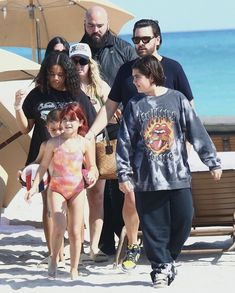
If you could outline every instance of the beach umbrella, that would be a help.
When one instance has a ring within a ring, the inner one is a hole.
[[[39,50],[46,47],[50,39],[56,36],[62,36],[69,42],[75,42],[79,41],[84,33],[84,19],[85,11],[93,5],[98,5],[104,7],[108,13],[110,24],[110,29],[113,33],[118,34],[122,26],[128,21],[134,18],[133,15],[114,4],[105,0],[75,0],[73,1],[65,0],[0,0],[0,46],[32,47],[33,59],[35,61],[35,48]]]
[[[24,80],[33,79],[36,75],[40,69],[40,65],[39,64],[21,56],[5,50],[1,49],[0,50],[0,81]]]
[[[30,143],[31,136],[27,135],[22,135],[17,126],[15,116],[13,105],[14,101],[14,96],[13,92],[10,99],[8,94],[5,95],[1,83],[0,84],[0,150],[0,208],[6,208],[17,193],[21,187],[21,186],[17,180],[17,173],[25,164]],[[9,84],[9,91],[11,91],[12,84]]]
[[[14,197],[20,186],[16,179],[17,170],[18,170],[24,166],[27,156],[30,140],[30,136],[26,135],[22,136],[22,134],[19,130],[16,122],[13,104],[14,90],[19,89],[18,80],[26,80],[33,79],[40,69],[40,65],[30,60],[13,53],[0,49],[0,125],[0,208],[6,208]],[[17,84],[12,83],[12,81],[17,81]]]

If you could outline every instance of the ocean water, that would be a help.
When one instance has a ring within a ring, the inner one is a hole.
[[[159,54],[176,60],[181,63],[187,76],[194,95],[195,106],[197,113],[201,116],[235,116],[235,30],[221,30],[219,31],[178,32],[176,33],[163,33],[162,39],[163,39],[162,45],[159,50]],[[130,39],[130,36],[124,36],[126,40]]]
[[[180,32],[172,33],[163,33],[163,42],[159,52],[162,55],[176,60],[180,62],[189,80],[194,96],[195,106],[197,113],[201,116],[235,116],[235,30],[221,30],[217,31]],[[27,58],[31,58],[31,50],[26,48],[6,48],[12,51]],[[131,43],[131,35],[121,35],[121,37]]]

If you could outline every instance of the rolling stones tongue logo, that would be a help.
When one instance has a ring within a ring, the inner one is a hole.
[[[155,118],[152,118],[149,122],[144,134],[144,137],[146,145],[155,153],[159,154],[164,152],[167,150],[169,150],[173,143],[173,138],[172,121],[163,118],[159,119]]]

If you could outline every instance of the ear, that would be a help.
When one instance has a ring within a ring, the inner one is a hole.
[[[154,80],[152,73],[151,75],[150,73],[149,80],[151,84],[155,83]]]
[[[160,36],[157,36],[155,42],[156,47],[158,48],[160,46],[160,42],[161,40]]]
[[[156,39],[158,41],[159,45],[161,40],[160,36],[157,36]]]

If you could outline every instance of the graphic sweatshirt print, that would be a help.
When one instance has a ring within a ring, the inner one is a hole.
[[[123,118],[120,127],[116,153],[117,171],[119,182],[132,181],[135,191],[147,191],[168,190],[186,188],[191,187],[191,174],[188,162],[188,158],[186,146],[186,141],[190,142],[199,156],[202,162],[211,170],[217,169],[221,168],[220,160],[217,156],[214,145],[200,120],[184,95],[176,90],[167,89],[165,94],[158,96],[135,97],[130,100],[124,112]]]

